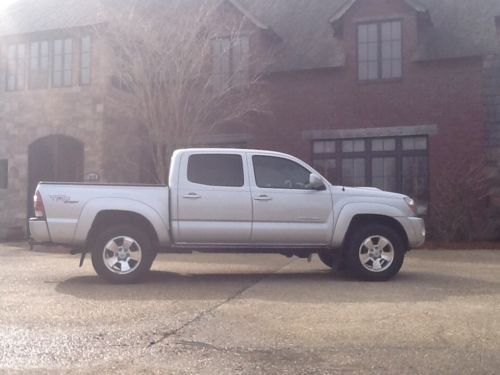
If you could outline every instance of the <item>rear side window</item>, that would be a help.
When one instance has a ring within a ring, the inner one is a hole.
[[[235,187],[242,187],[244,184],[243,164],[241,155],[221,154],[198,154],[189,156],[188,162],[187,175],[188,181],[199,184],[214,186]]]

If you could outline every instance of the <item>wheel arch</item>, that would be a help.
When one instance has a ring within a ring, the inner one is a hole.
[[[98,233],[112,226],[124,224],[133,225],[145,231],[145,232],[151,239],[153,246],[157,246],[159,242],[158,234],[149,220],[139,213],[123,210],[105,210],[98,212],[86,237],[86,248],[90,248]]]
[[[349,239],[352,234],[356,232],[356,230],[365,226],[374,224],[386,226],[394,230],[400,236],[404,243],[405,251],[409,250],[409,240],[406,232],[402,225],[398,221],[392,217],[383,215],[371,214],[359,214],[354,216],[350,222],[342,242],[342,248],[345,249],[345,244]]]

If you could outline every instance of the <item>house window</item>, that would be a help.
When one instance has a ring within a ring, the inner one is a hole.
[[[7,81],[7,91],[11,91],[22,90],[25,88],[26,56],[26,46],[23,44],[14,44],[8,46],[7,76],[6,83]]]
[[[425,203],[428,196],[428,141],[426,136],[415,136],[411,137],[372,138],[337,140],[322,140],[313,142],[313,167],[331,182],[338,185],[353,186],[372,186],[384,190],[404,193]]]
[[[5,159],[0,159],[0,189],[7,189],[8,187],[8,161]]]
[[[91,82],[91,52],[92,42],[91,37],[87,35],[81,38],[80,53],[80,85],[89,85]]]
[[[29,87],[32,89],[42,89],[48,87],[49,75],[49,41],[37,41],[30,44],[30,57],[29,80]]]
[[[387,79],[396,79],[402,77],[402,25],[401,21],[387,21],[389,22],[364,23],[358,25],[358,77],[360,81]]]
[[[72,39],[69,38],[65,39],[58,39],[54,40],[53,51],[52,81],[52,87],[68,87],[72,85],[72,62],[73,50]]]
[[[245,36],[241,36],[236,38],[227,37],[223,38],[218,38],[213,41],[213,82],[214,88],[218,91],[225,91],[231,88],[248,84],[249,80],[249,38]]]

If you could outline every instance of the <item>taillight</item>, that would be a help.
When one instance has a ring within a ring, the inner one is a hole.
[[[34,208],[35,216],[38,218],[44,218],[45,216],[45,211],[43,201],[40,192],[37,190],[34,197]]]

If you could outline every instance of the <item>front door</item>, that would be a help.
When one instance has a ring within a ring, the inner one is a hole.
[[[250,244],[252,209],[249,186],[247,179],[247,167],[242,155],[237,153],[198,153],[194,152],[184,154],[180,163],[180,170],[182,174],[179,178],[178,187],[171,187],[172,197],[177,200],[174,206],[172,223],[174,232],[174,239],[177,244],[205,244],[209,245],[226,244]]]
[[[309,178],[311,171],[297,162],[281,157],[253,154],[251,158],[252,169],[251,176],[251,185],[253,209],[252,243],[259,244],[303,246],[327,245],[331,242],[333,223],[332,197],[329,187],[325,185],[325,190],[315,190],[308,187]]]

